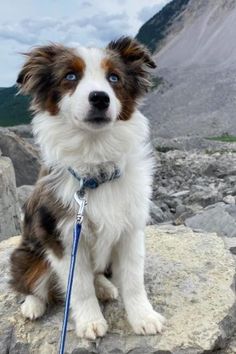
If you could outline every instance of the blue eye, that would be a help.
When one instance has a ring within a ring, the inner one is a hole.
[[[108,80],[112,83],[117,83],[119,80],[119,76],[116,74],[111,74],[108,76]]]
[[[66,80],[71,81],[76,81],[77,79],[77,75],[74,73],[68,73],[65,77]]]

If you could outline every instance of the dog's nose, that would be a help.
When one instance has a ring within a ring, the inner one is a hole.
[[[89,94],[89,101],[91,105],[100,110],[104,110],[108,108],[110,103],[110,99],[107,93],[102,91],[94,91]]]

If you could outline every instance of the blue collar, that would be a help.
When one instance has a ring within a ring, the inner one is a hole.
[[[98,178],[94,177],[86,178],[82,178],[73,168],[69,167],[68,166],[68,171],[73,177],[79,181],[80,185],[80,189],[95,189],[99,187],[99,185],[100,185],[118,178],[121,176],[121,171],[117,168],[115,169],[113,174],[109,176],[108,177],[105,173],[103,177],[103,178],[98,180]]]

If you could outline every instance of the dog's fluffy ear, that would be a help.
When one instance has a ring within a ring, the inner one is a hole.
[[[125,63],[126,64],[130,64],[135,63],[140,65],[144,65],[150,68],[156,68],[156,65],[152,58],[150,53],[147,48],[142,45],[136,40],[130,37],[122,37],[117,40],[113,41],[112,41],[108,44],[107,49],[110,50],[114,51],[119,54]]]
[[[44,91],[45,87],[51,83],[52,79],[51,70],[51,66],[57,54],[61,51],[61,46],[54,44],[51,45],[38,47],[27,53],[23,53],[27,58],[27,59],[20,72],[17,79],[17,83],[20,89],[20,92],[24,94],[30,94],[34,96],[39,93]]]
[[[152,86],[150,73],[148,69],[157,67],[151,56],[148,50],[142,45],[134,39],[127,37],[122,37],[115,41],[110,42],[107,47],[108,51],[115,54],[117,56],[122,60],[126,67],[127,83],[127,88],[132,98],[137,98],[142,96]]]

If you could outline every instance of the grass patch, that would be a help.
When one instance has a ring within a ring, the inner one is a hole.
[[[227,134],[223,134],[220,136],[218,136],[208,137],[205,139],[213,141],[226,142],[232,143],[236,142],[236,136],[231,135]]]

